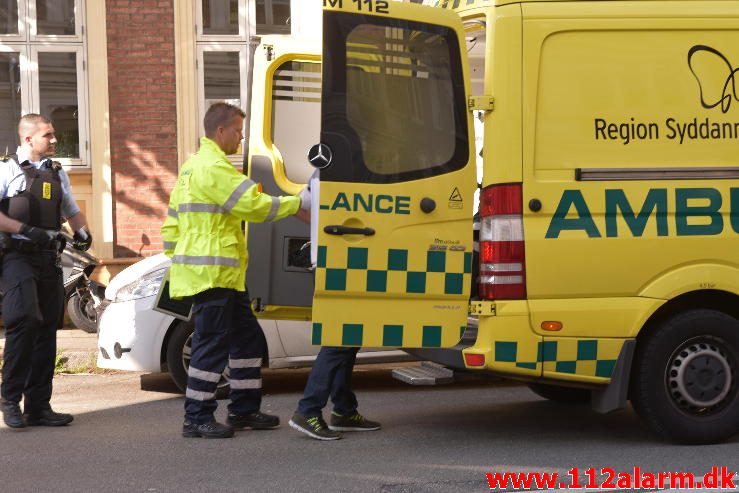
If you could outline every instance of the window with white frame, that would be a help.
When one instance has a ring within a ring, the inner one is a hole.
[[[56,158],[64,164],[71,166],[89,166],[88,121],[87,117],[85,63],[85,41],[83,33],[83,0],[0,0],[0,116],[0,154],[14,152],[18,142],[16,128],[18,119],[25,113],[41,113],[54,121],[57,139]]]
[[[320,140],[321,106],[321,62],[295,59],[283,62],[275,71],[272,82],[271,107],[270,119],[272,144],[278,149],[283,162],[286,177],[294,184],[306,184],[315,170],[306,159],[306,150]]]
[[[241,75],[246,73],[246,47],[221,43],[199,43],[197,50],[199,116],[199,135],[204,135],[202,124],[205,113],[210,106],[217,102],[226,102],[244,109],[244,103],[246,99],[246,77]],[[242,157],[238,151],[235,155],[229,156],[232,162],[237,165],[242,164]]]
[[[255,27],[257,35],[279,33],[289,34],[290,0],[197,0],[195,4],[197,33],[197,63],[198,77],[199,121],[201,122],[208,108],[215,102],[225,101],[243,108],[246,100],[247,88],[246,71],[248,37],[247,10],[253,1],[252,14],[256,21]],[[235,155],[230,157],[234,164],[241,164],[242,155]],[[200,135],[204,132],[201,124]]]
[[[290,29],[289,23],[291,14],[290,9],[290,0],[256,0],[256,26],[257,34],[290,34]]]
[[[273,34],[290,34],[290,0],[197,0],[195,3],[198,40],[220,41],[246,41],[248,27],[246,23],[249,2],[254,2],[254,9],[253,13],[256,19],[256,35]]]

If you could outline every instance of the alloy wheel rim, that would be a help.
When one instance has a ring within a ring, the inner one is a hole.
[[[90,297],[90,299],[83,299],[83,310],[88,319],[94,322],[97,320],[97,315],[93,301]]]

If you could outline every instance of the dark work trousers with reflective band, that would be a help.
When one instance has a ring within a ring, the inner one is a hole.
[[[2,316],[5,328],[5,342],[1,392],[3,400],[19,403],[25,397],[24,412],[33,412],[48,408],[52,392],[52,383],[56,353],[56,332],[63,324],[64,296],[61,268],[57,265],[57,252],[45,250],[31,253],[6,252],[2,259],[2,274],[0,278],[0,286],[4,294],[2,302]]]
[[[231,390],[229,412],[241,415],[259,411],[261,403],[261,363],[266,351],[266,341],[261,328],[251,309],[248,293],[230,289],[214,288],[195,295],[193,309],[195,329],[192,341],[192,350],[188,376],[185,406],[185,419],[192,423],[203,424],[214,420],[213,414],[217,407],[215,392],[223,371],[228,364]]]
[[[297,412],[303,416],[310,417],[321,415],[330,397],[334,407],[333,411],[341,415],[353,415],[357,409],[357,399],[351,388],[351,378],[359,347],[322,347],[320,350],[310,374],[304,392],[304,396],[299,402]]]

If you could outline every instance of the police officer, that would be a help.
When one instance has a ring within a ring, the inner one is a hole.
[[[233,436],[235,429],[271,429],[279,426],[279,417],[260,413],[261,397],[261,366],[265,348],[264,336],[250,306],[250,300],[245,288],[245,275],[248,259],[242,221],[258,222],[273,221],[295,214],[301,206],[300,197],[275,197],[262,193],[259,186],[234,169],[227,155],[236,153],[243,136],[244,112],[237,107],[224,103],[216,103],[209,108],[204,119],[205,136],[201,139],[199,151],[182,166],[177,183],[170,196],[168,216],[161,229],[165,253],[173,260],[170,272],[170,297],[193,297],[194,331],[185,402],[185,416],[182,433],[184,437],[228,438]],[[215,392],[223,371],[228,364],[231,391],[227,424],[218,423],[213,416],[217,406]]]
[[[85,218],[72,196],[69,178],[60,165],[48,158],[54,155],[56,142],[53,125],[49,119],[36,113],[21,117],[18,128],[21,143],[15,154],[0,163],[0,242],[3,246],[1,286],[3,292],[2,313],[5,329],[5,342],[0,405],[6,426],[16,429],[31,426],[63,426],[73,421],[72,415],[53,412],[50,404],[56,349],[56,332],[62,325],[64,306],[64,293],[58,255],[62,245],[57,239],[63,218],[67,219],[74,232],[74,247],[87,251],[92,241]],[[24,400],[23,415],[20,409],[21,396]]]

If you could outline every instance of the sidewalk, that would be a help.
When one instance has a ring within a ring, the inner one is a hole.
[[[77,369],[91,364],[94,366],[97,350],[97,334],[90,334],[78,329],[71,329],[65,328],[57,332],[57,352],[61,358],[66,358],[66,361],[62,362],[65,369]],[[0,357],[5,345],[5,334],[4,329],[0,328]]]

